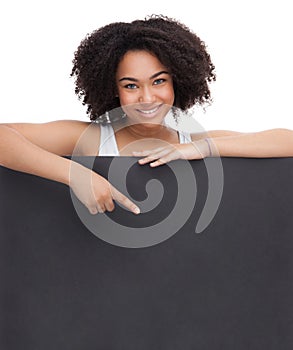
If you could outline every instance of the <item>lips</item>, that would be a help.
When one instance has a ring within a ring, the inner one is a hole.
[[[142,109],[136,109],[136,111],[146,116],[150,117],[156,114],[159,109],[160,109],[161,105],[158,105],[154,107],[150,109],[151,108],[146,109],[140,108]]]

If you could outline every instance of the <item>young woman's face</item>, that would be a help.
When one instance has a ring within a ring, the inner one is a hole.
[[[131,119],[134,119],[138,122],[147,122],[154,123],[161,122],[170,108],[172,107],[175,98],[174,93],[172,77],[167,68],[158,60],[156,56],[146,51],[128,51],[123,57],[118,66],[116,74],[116,82],[121,106],[124,111]]]

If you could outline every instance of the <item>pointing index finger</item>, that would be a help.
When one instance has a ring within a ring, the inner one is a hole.
[[[127,197],[119,191],[114,187],[112,185],[112,193],[113,199],[121,204],[135,214],[139,214],[140,212],[140,210],[138,206],[134,203]]]

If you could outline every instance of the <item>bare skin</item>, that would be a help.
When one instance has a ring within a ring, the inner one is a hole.
[[[293,157],[293,131],[281,128],[252,133],[245,133],[223,130],[215,130],[204,133],[191,134],[192,143],[180,144],[177,131],[163,125],[165,113],[162,106],[172,106],[174,99],[173,83],[171,76],[167,70],[156,57],[145,51],[132,51],[126,54],[118,66],[116,80],[118,95],[122,107],[127,113],[127,118],[119,123],[113,124],[118,148],[121,156],[139,156],[139,164],[148,164],[152,166],[158,166],[180,158],[189,160],[200,159],[211,155],[205,137],[210,140],[212,147],[212,155],[239,157]],[[36,124],[30,123],[12,123],[0,124],[0,164],[5,167],[32,174],[63,183],[69,186],[80,200],[92,214],[101,213],[114,210],[116,201],[132,212],[138,214],[139,210],[135,204],[110,184],[105,178],[73,161],[61,156],[78,155],[97,156],[100,142],[100,128],[98,124],[73,120],[59,120],[54,122]],[[70,175],[73,168],[75,176]]]

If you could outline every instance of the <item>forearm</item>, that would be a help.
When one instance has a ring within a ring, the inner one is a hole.
[[[66,184],[69,184],[71,160],[49,152],[32,143],[18,132],[15,130],[6,126],[0,125],[0,164],[5,167],[15,170],[35,175]]]
[[[288,129],[271,129],[253,133],[244,133],[242,134],[224,137],[209,138],[208,140],[211,146],[212,156],[235,157],[253,157],[257,158],[276,157],[293,157],[293,131]]]

